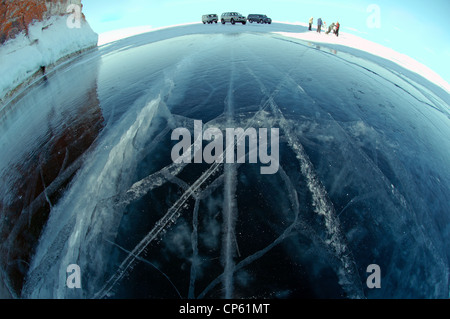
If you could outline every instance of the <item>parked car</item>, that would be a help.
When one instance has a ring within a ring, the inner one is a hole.
[[[232,24],[238,23],[242,23],[244,25],[246,24],[247,20],[244,16],[237,12],[226,12],[221,15],[221,23],[224,24],[227,22],[229,22]]]
[[[268,15],[258,14],[249,14],[247,18],[247,20],[251,23],[255,22],[265,24],[265,23],[270,24],[272,23],[272,19],[268,17],[266,16]]]
[[[216,14],[207,14],[202,16],[202,20],[203,24],[209,23],[207,24],[217,23],[218,21],[218,15]]]

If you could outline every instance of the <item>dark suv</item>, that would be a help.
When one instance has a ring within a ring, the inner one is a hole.
[[[249,14],[247,18],[247,19],[250,23],[255,22],[265,24],[265,23],[270,24],[271,24],[272,20],[271,18],[267,17],[267,15],[257,14]]]

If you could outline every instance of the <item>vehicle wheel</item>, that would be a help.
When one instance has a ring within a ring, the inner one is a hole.
[[[225,24],[225,20],[223,18],[221,21],[222,24]]]
[[[215,23],[217,24],[218,21],[216,19]]]
[[[203,21],[203,24],[205,24],[207,23]]]
[[[245,20],[243,23],[242,21],[242,25],[246,25],[246,24]]]
[[[235,22],[234,19],[231,19],[230,23],[231,21],[231,25],[232,23],[234,26]]]

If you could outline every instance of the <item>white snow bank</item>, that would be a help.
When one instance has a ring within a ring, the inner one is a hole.
[[[177,24],[175,25],[159,27],[155,28],[149,25],[119,29],[114,30],[105,32],[99,34],[98,45],[99,46],[110,43],[137,35],[159,30],[168,29],[180,26],[198,25],[200,26],[202,22],[190,22],[192,23]]]
[[[133,27],[127,28],[104,32],[105,33],[100,33],[98,39],[98,46],[116,41],[136,35],[149,32],[153,30],[152,26],[148,25],[149,26],[145,26]]]
[[[24,32],[20,33],[17,37],[8,41],[0,47],[0,91],[0,101],[6,96],[6,94],[24,82],[43,66],[48,66],[56,63],[59,59],[84,49],[97,45],[98,36],[90,27],[86,21],[81,21],[81,28],[69,28],[67,25],[67,16],[54,16],[49,19],[44,21],[32,23],[29,27],[28,37]]]

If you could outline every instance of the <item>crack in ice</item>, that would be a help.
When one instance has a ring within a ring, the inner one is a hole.
[[[295,154],[300,163],[302,175],[306,178],[308,188],[312,195],[314,210],[317,214],[323,216],[327,233],[329,238],[327,241],[328,246],[334,253],[341,265],[336,271],[340,279],[340,283],[351,298],[364,298],[364,294],[356,265],[353,259],[346,243],[345,237],[342,233],[339,220],[336,214],[334,207],[318,177],[316,176],[313,165],[297,137],[294,133],[294,129],[285,118],[280,108],[275,102],[273,94],[269,94],[264,84],[253,73],[254,79],[259,85],[262,93],[268,97],[268,102],[275,117],[279,119],[279,124],[283,130],[288,143]],[[293,80],[288,73],[283,82]]]

